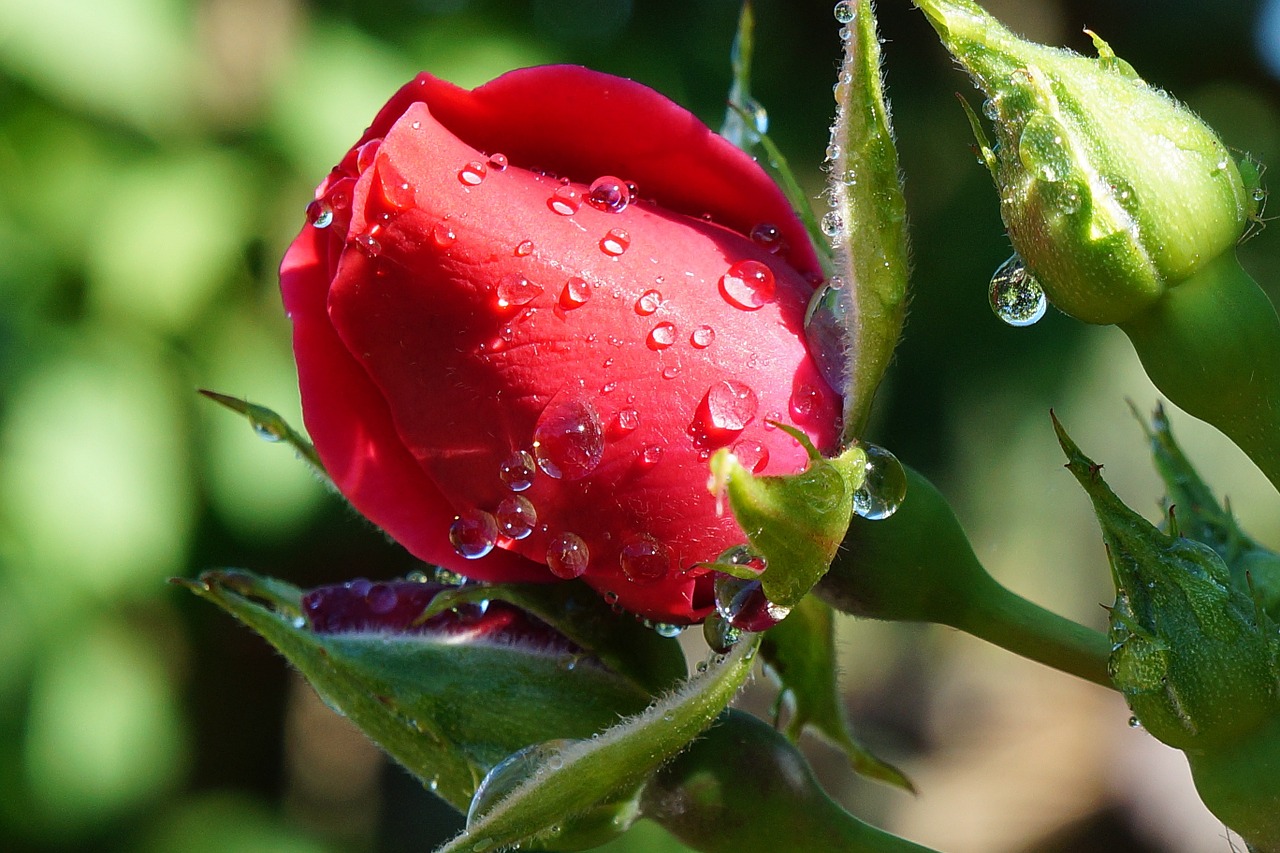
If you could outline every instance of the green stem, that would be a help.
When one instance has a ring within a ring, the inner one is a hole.
[[[1111,644],[1105,635],[1049,611],[1021,597],[997,583],[988,576],[987,588],[971,598],[970,607],[955,618],[945,623],[1016,654],[1109,688],[1113,687],[1106,665]]]
[[[1175,405],[1220,429],[1248,455],[1276,487],[1280,490],[1280,316],[1258,284],[1242,269],[1233,253],[1227,252],[1200,270],[1196,275],[1173,288],[1141,316],[1122,324],[1152,381]]]
[[[1206,806],[1221,820],[1244,838],[1254,853],[1280,853],[1280,718],[1276,718],[1248,736],[1240,738],[1232,748],[1198,752],[1190,750],[1186,752],[1197,789]]]

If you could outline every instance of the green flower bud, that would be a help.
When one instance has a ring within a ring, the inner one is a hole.
[[[1257,205],[1236,164],[1217,135],[1182,104],[1147,83],[1095,35],[1096,59],[1018,39],[970,0],[918,0],[946,46],[987,95],[983,111],[994,123],[999,145],[989,146],[975,123],[984,158],[1000,192],[1002,216],[1015,249],[1056,307],[1083,321],[1102,324],[1122,323],[1144,312],[1166,292],[1236,245]]]
[[[1280,714],[1280,637],[1277,626],[1253,600],[1232,587],[1230,570],[1214,550],[1203,543],[1160,531],[1122,503],[1101,478],[1101,468],[1083,454],[1054,419],[1059,440],[1069,460],[1067,467],[1089,495],[1100,523],[1118,593],[1111,614],[1111,675],[1137,719],[1150,733],[1168,745],[1200,753],[1231,747],[1271,724]]]

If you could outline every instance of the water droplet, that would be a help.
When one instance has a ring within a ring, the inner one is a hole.
[[[398,596],[394,587],[387,584],[378,583],[372,585],[365,594],[365,601],[371,613],[378,615],[384,615],[394,610],[398,602]]]
[[[458,178],[464,185],[471,186],[477,186],[483,182],[487,174],[487,169],[484,163],[477,161],[471,161],[461,168],[458,173]]]
[[[705,398],[710,427],[721,431],[740,432],[754,419],[758,410],[758,398],[754,390],[744,383],[734,380],[723,380],[712,385]]]
[[[826,236],[834,242],[840,241],[844,235],[844,224],[842,216],[837,211],[829,211],[823,215],[820,224],[821,229]]]
[[[632,194],[627,183],[618,178],[611,176],[603,176],[596,179],[591,185],[587,194],[587,201],[593,208],[609,213],[621,213],[628,207],[632,200]]]
[[[1022,327],[1032,325],[1043,317],[1047,309],[1047,299],[1042,287],[1027,270],[1021,258],[1015,254],[1003,263],[992,276],[989,286],[989,299],[992,310],[1001,320],[1011,326]]]
[[[431,240],[438,248],[443,249],[450,247],[457,239],[456,233],[447,221],[442,220],[433,225],[430,234]]]
[[[522,450],[517,450],[499,466],[499,476],[503,483],[513,492],[522,492],[531,487],[537,470],[534,458],[529,452]]]
[[[1083,196],[1086,191],[1085,187],[1078,181],[1069,179],[1046,185],[1045,197],[1049,202],[1060,214],[1069,216],[1078,212],[1082,205]]]
[[[357,150],[356,163],[358,172],[362,173],[373,166],[382,141],[382,138],[375,138],[360,145]]]
[[[550,477],[567,480],[581,479],[593,471],[602,459],[605,444],[602,425],[595,409],[586,400],[571,399],[550,405],[540,416],[533,435],[533,452],[539,468]]]
[[[660,350],[668,348],[676,341],[676,328],[674,324],[669,322],[659,322],[648,334],[646,343],[649,348],[655,350]]]
[[[495,153],[488,157],[488,166],[499,172],[505,171],[509,163],[507,156],[501,153]]]
[[[762,584],[759,580],[747,580],[720,573],[716,575],[714,586],[716,609],[721,618],[731,626],[742,631],[757,632],[773,627],[790,613],[789,608],[773,604],[765,595]]]
[[[1128,719],[1128,726],[1134,729],[1138,729],[1142,728],[1141,722],[1137,716],[1130,716]]]
[[[621,550],[619,560],[624,575],[634,583],[651,583],[666,577],[671,568],[671,554],[669,549],[655,538],[647,534],[641,534],[627,541]]]
[[[493,516],[481,510],[468,510],[455,518],[449,529],[449,537],[456,553],[467,559],[479,559],[490,553],[498,540],[498,526]]]
[[[505,498],[499,503],[495,512],[495,520],[502,535],[520,541],[530,535],[537,523],[537,513],[531,501],[520,495],[513,495]]]
[[[825,151],[825,156],[826,160],[831,161],[837,159],[842,152],[841,146],[832,140],[828,145]]]
[[[1036,113],[1028,119],[1019,137],[1018,146],[1018,156],[1023,165],[1032,176],[1040,181],[1057,182],[1066,178],[1074,166],[1066,141],[1066,129],[1058,120],[1044,113]]]
[[[570,216],[574,214],[581,208],[582,202],[581,192],[570,186],[560,186],[552,194],[548,201],[548,205],[553,212],[565,216]]]
[[[703,634],[708,646],[715,652],[721,654],[729,652],[741,637],[741,630],[735,627],[716,613],[708,616],[703,624]]]
[[[307,205],[305,213],[307,221],[314,227],[318,229],[323,229],[328,227],[333,221],[333,210],[331,206],[327,201],[321,200],[314,200]]]
[[[833,12],[837,21],[842,24],[847,24],[852,22],[856,16],[856,10],[855,3],[850,0],[840,0],[840,2],[836,3]]]
[[[648,625],[652,630],[660,636],[667,639],[672,639],[679,636],[685,630],[685,626],[668,623],[657,622],[653,622]]]
[[[567,280],[561,293],[559,304],[565,310],[572,310],[580,307],[589,301],[591,293],[590,286],[584,279],[574,276]]]
[[[741,465],[753,474],[758,474],[767,466],[770,455],[768,448],[760,442],[749,440],[742,440],[732,446],[731,451]]]
[[[664,367],[661,374],[664,379],[674,379],[679,373],[679,367],[674,365]]]
[[[656,290],[647,290],[638,298],[635,304],[636,313],[642,316],[647,316],[656,312],[661,306],[663,301],[660,292]]]
[[[575,741],[564,739],[558,739],[535,744],[513,753],[490,769],[478,786],[468,808],[466,825],[469,830],[485,813],[520,786],[535,779],[540,772],[566,748],[572,746]],[[477,843],[476,851],[487,849],[491,842],[486,839]]]
[[[757,245],[777,253],[782,247],[783,242],[780,229],[772,223],[764,222],[754,226],[749,235],[751,240]]]
[[[387,207],[396,212],[400,212],[413,208],[415,201],[415,189],[393,165],[387,155],[383,154],[377,157],[376,173],[379,181],[380,193]]]
[[[656,445],[649,445],[644,448],[640,455],[639,460],[644,468],[649,469],[653,468],[661,461],[663,454],[663,447]]]
[[[708,325],[700,325],[691,333],[690,340],[691,345],[699,349],[703,349],[709,347],[713,342],[715,338],[715,333],[713,328]]]
[[[793,417],[798,420],[806,419],[812,414],[820,396],[820,391],[809,384],[802,384],[794,390],[790,400],[790,407]]]
[[[587,569],[589,561],[589,551],[585,542],[574,533],[564,533],[552,539],[548,546],[546,557],[546,563],[552,574],[563,579],[572,579],[582,576]]]
[[[515,247],[514,254],[517,257],[528,257],[534,250],[534,243],[530,240],[523,240]]]
[[[543,292],[543,288],[539,285],[518,274],[510,274],[502,279],[498,284],[496,289],[497,303],[498,308],[502,309],[523,307],[533,301]]]
[[[629,408],[620,410],[615,417],[614,428],[614,432],[620,436],[632,432],[639,427],[641,419],[639,413],[634,409]]]
[[[776,293],[776,281],[773,272],[767,265],[755,260],[742,260],[731,265],[720,281],[720,292],[731,305],[744,310],[756,310],[773,301]]]
[[[625,230],[616,228],[609,230],[600,242],[601,249],[604,253],[615,257],[624,254],[630,245],[630,236]]]
[[[375,226],[368,231],[359,235],[354,238],[354,243],[363,253],[372,258],[376,258],[383,250],[380,242],[375,235],[379,226]]]
[[[996,97],[988,98],[983,101],[981,107],[982,114],[989,120],[994,122],[998,120],[1000,115],[1000,100],[998,96]]]
[[[848,342],[848,319],[852,309],[852,294],[841,278],[837,277],[826,283],[813,300],[805,320],[806,338],[810,354],[828,386],[837,391],[843,390],[848,372],[849,347]]]
[[[863,482],[853,495],[853,509],[855,514],[869,520],[880,520],[893,516],[906,496],[907,482],[905,471],[898,459],[889,451],[874,444],[861,444],[867,456]]]

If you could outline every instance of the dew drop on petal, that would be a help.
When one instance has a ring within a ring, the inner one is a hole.
[[[441,220],[431,227],[430,236],[433,243],[439,248],[444,249],[453,245],[457,239],[457,235],[453,228],[445,221]]]
[[[520,540],[530,536],[537,523],[537,513],[531,501],[520,495],[513,495],[505,498],[499,503],[494,514],[500,533],[510,539]]]
[[[775,251],[780,246],[782,238],[780,229],[772,223],[764,222],[754,226],[749,235],[751,240],[757,245]]]
[[[563,533],[550,541],[546,556],[546,563],[552,574],[563,579],[572,579],[582,576],[587,569],[590,557],[588,547],[582,538],[572,533]]]
[[[713,328],[708,325],[700,325],[691,333],[690,342],[695,348],[702,349],[709,347],[713,342],[715,338],[715,333]]]
[[[600,242],[600,248],[605,254],[616,257],[624,254],[630,245],[630,236],[624,229],[609,229]]]
[[[656,445],[649,445],[640,453],[639,460],[642,466],[647,469],[653,468],[661,461],[663,454],[663,447]]]
[[[377,138],[368,141],[359,146],[357,150],[356,162],[357,170],[362,173],[374,165],[376,157],[382,142],[382,138]]]
[[[770,456],[768,448],[760,442],[743,439],[732,446],[731,451],[741,465],[753,474],[758,474],[767,466]]]
[[[645,533],[628,540],[621,550],[619,559],[623,574],[630,580],[637,583],[650,583],[666,577],[671,567],[671,557],[670,550],[655,538]]]
[[[792,415],[797,419],[806,419],[812,414],[820,396],[820,391],[809,384],[803,384],[794,390],[790,400],[790,407]]]
[[[642,316],[647,316],[656,312],[662,305],[662,297],[659,291],[655,290],[647,290],[638,298],[635,304],[635,309],[636,313]]]
[[[660,322],[649,332],[646,342],[649,349],[660,350],[670,347],[676,340],[676,328],[674,324],[669,322]]]
[[[758,409],[758,398],[754,390],[744,383],[734,380],[723,380],[712,385],[706,396],[707,409],[711,427],[723,431],[738,432],[744,429],[756,416]]]
[[[506,155],[501,153],[493,153],[487,160],[488,166],[496,171],[500,172],[505,171],[508,165],[508,159]]]
[[[664,367],[661,373],[662,377],[669,380],[673,379],[679,375],[679,367],[674,365],[670,365],[665,367]]]
[[[570,216],[576,213],[582,206],[582,197],[578,190],[570,186],[560,186],[552,194],[548,201],[548,206],[553,212],[565,216]]]
[[[467,559],[479,559],[491,552],[497,541],[498,535],[498,524],[491,513],[480,510],[468,510],[455,518],[449,529],[449,538],[456,553]]]
[[[614,425],[615,431],[619,436],[628,434],[638,428],[640,424],[640,414],[634,409],[621,409],[616,415]]]
[[[334,216],[332,206],[325,200],[314,200],[307,205],[305,213],[308,223],[318,229],[325,229],[332,223]]]
[[[528,257],[534,250],[534,243],[530,240],[522,240],[515,248],[514,253],[516,257]]]
[[[535,459],[530,453],[524,450],[517,450],[499,466],[499,476],[503,483],[513,492],[522,492],[531,487],[537,470]]]
[[[714,591],[717,612],[724,621],[741,631],[758,632],[773,627],[790,613],[789,608],[773,604],[766,596],[760,581],[737,578],[726,574],[717,574],[714,583]]]
[[[628,207],[632,200],[632,195],[628,184],[620,179],[613,176],[603,176],[598,178],[591,184],[586,197],[588,203],[595,209],[609,213],[621,213]]]
[[[575,276],[569,278],[566,282],[560,296],[560,306],[565,310],[571,310],[581,307],[589,301],[591,293],[589,284],[582,278]]]
[[[889,517],[895,513],[906,496],[907,482],[905,471],[898,459],[889,451],[874,444],[861,444],[867,456],[862,484],[853,494],[853,512],[859,516],[869,520],[881,520]]]
[[[993,311],[999,319],[1011,326],[1022,327],[1034,324],[1045,315],[1047,308],[1047,297],[1039,283],[1027,270],[1021,258],[1015,254],[1002,264],[993,275],[989,287],[989,300]]]
[[[464,185],[471,186],[477,186],[483,182],[487,174],[487,168],[484,163],[477,161],[470,161],[458,171],[458,178]]]
[[[539,285],[518,274],[511,274],[500,280],[496,288],[497,306],[501,309],[524,307],[543,293],[543,288]]]
[[[551,478],[569,480],[581,479],[591,473],[599,463],[603,455],[605,442],[603,428],[598,414],[591,404],[581,399],[570,399],[550,405],[539,418],[533,434],[533,453],[539,468]]]
[[[849,367],[849,317],[853,310],[852,294],[840,277],[834,277],[818,293],[811,302],[805,321],[805,334],[810,354],[828,386],[839,392],[845,388]]]
[[[372,258],[376,258],[382,252],[382,245],[375,235],[376,227],[356,236],[354,240],[355,245],[366,255]]]
[[[775,300],[776,282],[773,272],[767,265],[755,260],[744,260],[732,264],[720,280],[720,290],[723,297],[733,306],[745,310],[756,310]]]
[[[387,207],[396,212],[400,212],[411,209],[415,202],[415,192],[414,188],[395,167],[386,155],[379,155],[377,159],[376,173],[379,181],[380,194]]]

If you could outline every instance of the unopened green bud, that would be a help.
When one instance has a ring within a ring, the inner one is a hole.
[[[1111,614],[1111,675],[1139,722],[1156,738],[1171,746],[1203,752],[1231,746],[1271,723],[1280,713],[1280,635],[1275,622],[1231,584],[1231,573],[1219,555],[1206,544],[1160,531],[1120,501],[1103,480],[1100,467],[1082,453],[1055,419],[1059,440],[1069,461],[1067,466],[1090,497],[1100,524],[1118,593]]]
[[[1092,58],[1018,38],[970,0],[916,0],[944,42],[987,96],[982,110],[995,126],[999,146],[990,146],[974,121],[983,157],[1000,192],[1001,212],[1011,240],[1025,265],[1058,308],[1088,323],[1122,323],[1143,312],[1166,292],[1236,245],[1257,205],[1219,136],[1182,104],[1147,83],[1099,37],[1092,37],[1099,56]]]

